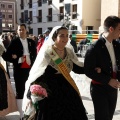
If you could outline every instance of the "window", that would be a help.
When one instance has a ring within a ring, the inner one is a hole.
[[[5,8],[5,4],[1,4],[1,8]]]
[[[48,30],[52,31],[53,27],[48,27]]]
[[[21,9],[24,9],[24,0],[21,0],[21,5],[20,3]]]
[[[24,10],[24,22],[27,23],[28,21],[28,10]]]
[[[29,34],[33,34],[33,29],[31,28],[29,28]]]
[[[29,18],[31,22],[32,20],[32,11],[29,11]]]
[[[29,4],[28,2],[29,5],[29,8],[32,8],[32,0],[29,0]]]
[[[77,17],[77,4],[76,4],[72,6],[72,19],[76,19]]]
[[[60,20],[64,19],[64,7],[63,6],[59,8],[60,12],[59,19]]]
[[[5,27],[5,23],[2,23],[2,27]]]
[[[21,12],[21,18],[19,19],[21,23],[24,23],[24,12]]]
[[[49,8],[48,11],[48,16],[47,17],[48,21],[52,21],[52,8]]]
[[[21,18],[24,18],[24,14],[25,13],[21,12]]]
[[[42,32],[42,28],[38,28],[38,35],[40,34],[44,34]]]
[[[8,15],[8,18],[12,19],[12,15]]]
[[[52,0],[48,0],[48,5],[51,5],[52,4]]]
[[[64,1],[65,0],[59,0],[60,3]]]
[[[37,3],[38,1],[38,7],[42,6],[42,0],[38,0]]]
[[[86,34],[92,34],[93,28],[93,26],[86,26]]]
[[[43,4],[48,2],[47,1],[47,0],[43,0]]]
[[[73,25],[71,29],[72,31],[73,29],[72,34],[77,34],[77,26]]]
[[[12,5],[8,5],[8,8],[12,8]]]
[[[42,22],[42,10],[38,10],[38,22]]]
[[[71,9],[71,4],[69,3],[67,3],[63,6],[65,6],[65,13],[70,15]]]
[[[2,18],[5,19],[5,14],[2,14]]]

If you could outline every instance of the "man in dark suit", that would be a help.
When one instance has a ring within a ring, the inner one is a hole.
[[[120,33],[120,18],[119,18],[115,16],[109,16],[105,19],[104,24],[104,32],[102,35],[96,42],[89,46],[89,47],[86,54],[84,64],[85,73],[88,77],[92,79],[90,89],[90,91],[93,102],[95,114],[95,120],[112,120],[114,112],[116,107],[117,97],[118,88],[120,88],[120,83],[118,78],[119,74],[120,66],[120,48],[119,43],[114,39],[117,39],[119,37]]]
[[[26,33],[27,33],[26,26],[25,24],[20,24],[22,25],[18,25],[18,29],[17,30],[19,37],[12,40],[10,44],[7,49],[7,51],[3,53],[3,59],[12,63],[13,63],[13,71],[15,83],[16,91],[16,95],[18,107],[18,109],[21,115],[21,119],[23,115],[22,114],[22,101],[25,88],[25,83],[28,77],[30,69],[33,64],[36,57],[37,52],[36,51],[36,47],[35,42],[31,39],[27,38]]]
[[[77,46],[78,50],[79,52],[80,50],[80,56],[82,56],[82,52],[84,51],[82,51],[84,47],[84,45],[88,45],[86,44],[90,43],[90,40],[89,40],[86,38],[82,40],[81,39]],[[86,48],[87,50],[87,47]]]
[[[77,48],[76,41],[72,40],[72,34],[69,35],[70,43],[73,47],[75,53],[77,53]]]

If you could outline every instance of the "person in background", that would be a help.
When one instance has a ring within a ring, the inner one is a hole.
[[[34,40],[37,47],[38,40],[37,36],[33,35],[32,38],[32,40]]]
[[[40,35],[42,34],[40,34],[37,36],[38,40],[40,39]]]
[[[5,49],[7,49],[10,43],[12,38],[11,39],[12,36],[10,34],[10,32],[6,33],[8,34],[3,34],[2,37],[3,41],[2,41],[4,45]],[[6,67],[7,73],[10,79],[10,75],[8,67],[10,64],[7,60],[6,63]],[[11,37],[7,37],[10,36],[11,36]]]
[[[77,48],[76,41],[72,40],[72,34],[69,35],[70,43],[73,47],[74,48],[74,52],[77,53]]]
[[[4,34],[2,35],[3,43],[4,45],[6,49],[7,49],[11,41],[8,39],[8,35],[10,34],[6,35],[8,34]]]
[[[45,40],[46,42],[49,36],[50,30],[48,29],[46,29],[43,33],[45,37]]]
[[[17,29],[18,35],[18,36],[20,36],[15,39],[13,39],[8,47],[6,52],[4,52],[2,56],[5,61],[9,61],[9,62],[13,63],[13,71],[15,83],[16,91],[16,97],[17,101],[18,109],[20,113],[20,117],[22,118],[23,117],[22,106],[22,101],[25,88],[25,83],[28,77],[30,69],[33,64],[36,57],[36,47],[35,42],[31,39],[27,38],[26,34],[27,30],[26,29],[26,25],[24,24],[20,24]]]
[[[13,38],[13,36],[11,34],[7,36],[9,41],[10,41],[10,43]]]
[[[39,39],[37,45],[37,55],[44,42],[44,37],[41,33],[39,36]]]
[[[80,54],[81,54],[83,47],[83,46],[88,44],[89,42],[90,44],[90,40],[86,38],[82,40],[81,39],[77,46],[78,50],[79,52],[80,50]]]
[[[26,37],[29,38],[29,34],[30,35],[28,31],[26,33]]]
[[[93,101],[95,116],[95,120],[111,120],[113,119],[113,115],[115,111],[117,99],[118,92],[118,88],[120,88],[120,80],[118,76],[120,76],[120,72],[119,74],[120,68],[120,47],[118,42],[116,42],[116,39],[119,37],[120,33],[120,18],[116,16],[108,16],[104,21],[104,30],[103,34],[99,37],[97,41],[93,43],[89,46],[85,56],[84,65],[85,72],[86,76],[87,76],[92,79],[90,89],[91,96]],[[97,67],[97,71],[96,69]]]
[[[41,116],[43,120],[88,120],[82,100],[78,89],[74,81],[71,77],[69,73],[73,70],[75,72],[80,74],[84,73],[83,66],[83,62],[80,62],[77,57],[70,44],[68,44],[69,37],[67,28],[62,26],[57,26],[52,29],[52,30],[47,41],[46,42],[41,48],[38,54],[35,62],[31,70],[27,81],[26,82],[26,89],[24,94],[23,105],[23,110],[25,111],[27,107],[31,102],[31,98],[29,92],[29,88],[32,82],[33,83],[37,78],[41,78],[37,80],[46,83],[51,92],[51,94],[48,93],[48,97],[43,100],[39,102],[39,108],[40,108],[39,112],[37,111],[38,114],[36,114],[37,116],[35,120],[41,120]],[[56,59],[58,60],[59,58],[59,64],[56,63]],[[43,76],[43,81],[41,79]]]
[[[18,34],[14,32],[12,33],[11,33],[13,37],[13,39],[16,39],[17,35]]]
[[[33,34],[29,34],[28,32],[28,38],[33,39]]]

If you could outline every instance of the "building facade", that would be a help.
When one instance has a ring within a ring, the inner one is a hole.
[[[101,0],[101,26],[102,26],[105,18],[110,15],[115,15],[119,17],[120,17],[120,0],[109,0],[111,1],[107,0]],[[105,4],[106,3],[108,4]]]
[[[80,0],[18,0],[17,3],[17,22],[20,23],[26,23],[26,24],[28,27],[30,33],[36,35],[41,34],[43,33],[46,28],[47,30],[47,28],[51,30],[54,26],[66,24],[68,25],[70,29],[74,29],[80,31],[81,29],[80,22],[81,16],[80,14],[82,6],[81,8],[81,5],[83,4],[79,3],[78,5],[78,1]]]
[[[103,25],[104,21],[107,16],[114,15],[120,17],[120,0],[109,0],[111,1],[107,0],[101,0],[101,23],[99,29],[99,33],[102,33],[103,31]]]
[[[82,20],[81,24],[82,28],[82,33],[97,33],[100,25],[101,23],[101,0],[83,0],[82,3]]]
[[[1,18],[0,16],[1,20],[0,18],[0,24],[2,28],[0,31],[1,32],[14,32],[16,29],[16,0],[1,0],[0,3],[0,10]]]
[[[70,33],[81,33],[91,30],[95,30],[97,31],[100,25],[101,19],[100,12],[101,14],[101,0],[17,0],[17,22],[18,24],[23,23],[25,23],[27,26],[29,33],[32,34],[36,35],[41,34],[47,29],[51,29],[50,30],[55,26],[60,25],[66,25],[69,29]]]

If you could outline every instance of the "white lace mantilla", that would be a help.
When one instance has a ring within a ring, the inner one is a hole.
[[[66,55],[64,59],[63,60],[63,61],[66,65],[68,69],[69,72],[71,72],[73,68],[73,62],[79,66],[83,67],[83,62],[80,62],[75,54],[72,49],[71,49],[67,47],[66,48]],[[60,72],[57,67],[57,66],[50,57],[49,54],[52,54],[52,46],[49,46],[47,49],[45,54],[47,55],[45,55],[47,59],[51,59],[49,63],[49,65],[50,65],[58,71],[59,74]]]
[[[69,72],[71,72],[71,71],[73,68],[73,63],[69,55],[68,56],[68,52],[65,57],[62,61],[64,62],[67,67]],[[50,65],[59,72],[56,73],[60,73],[60,72],[57,66],[51,58],[50,63]]]

